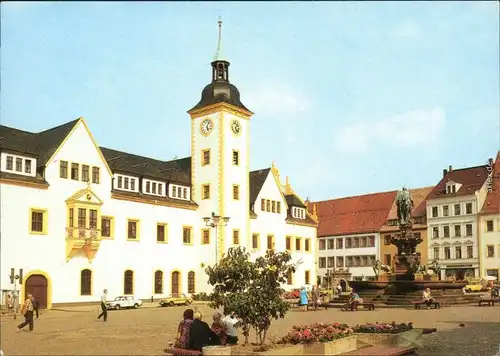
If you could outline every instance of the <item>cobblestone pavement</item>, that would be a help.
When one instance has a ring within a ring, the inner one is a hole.
[[[160,308],[148,307],[136,310],[110,311],[107,323],[97,320],[98,306],[69,308],[65,311],[50,310],[44,313],[35,322],[35,332],[25,330],[16,334],[16,326],[21,320],[13,320],[11,316],[1,318],[1,347],[6,356],[19,355],[162,355],[162,351],[173,338],[184,307]],[[439,310],[382,309],[375,311],[341,312],[335,309],[312,312],[290,311],[285,319],[273,322],[270,332],[270,336],[283,336],[292,325],[316,322],[344,322],[351,325],[359,323],[381,321],[413,322],[416,327],[436,327],[439,333],[425,336],[425,347],[419,351],[419,355],[446,356],[466,355],[471,356],[492,356],[496,354],[500,340],[500,307],[445,307]],[[204,314],[204,320],[210,323],[212,311],[206,306],[200,304],[199,308]],[[460,323],[466,324],[464,328],[459,327]]]

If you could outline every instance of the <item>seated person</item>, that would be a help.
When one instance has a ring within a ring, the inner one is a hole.
[[[422,297],[424,301],[428,308],[429,310],[430,308],[430,307],[435,301],[435,300],[431,295],[431,293],[430,288],[426,288],[423,293]]]
[[[221,345],[226,345],[227,341],[227,328],[226,324],[222,320],[222,314],[218,312],[216,312],[213,316],[213,322],[211,328],[214,333],[220,338]]]
[[[499,298],[500,294],[500,287],[496,286],[493,286],[491,289],[491,298]]]
[[[188,344],[189,338],[190,328],[193,321],[193,317],[194,313],[193,309],[186,309],[183,314],[183,320],[179,323],[178,327],[176,340],[174,346],[174,347],[179,348],[184,348],[184,349],[188,348]]]
[[[235,313],[231,313],[227,315],[226,315],[222,321],[225,323],[227,332],[227,343],[231,345],[236,345],[238,342],[238,333],[237,328],[239,327],[240,323],[238,319],[236,317]]]
[[[194,319],[191,325],[189,334],[188,349],[202,351],[202,348],[206,346],[216,345],[220,345],[220,338],[212,331],[207,323],[201,320],[202,316],[201,312],[197,311],[194,314]]]
[[[356,308],[359,303],[360,305],[360,299],[359,295],[354,291],[356,290],[352,290],[350,296],[348,303],[349,306],[351,311],[352,311]]]

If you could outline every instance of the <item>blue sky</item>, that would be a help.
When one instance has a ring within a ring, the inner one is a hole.
[[[499,150],[499,11],[497,2],[247,2],[219,2],[43,3],[1,2],[1,124],[38,132],[82,116],[86,119],[99,145],[165,160],[190,155],[190,120],[186,113],[199,99],[202,89],[211,79],[210,62],[216,49],[218,16],[222,16],[224,52],[231,63],[230,79],[240,90],[243,103],[255,113],[252,119],[251,169],[270,167],[272,160],[301,196],[316,200],[397,189],[404,185],[413,188],[437,184],[444,168],[451,164],[456,168],[483,164]]]

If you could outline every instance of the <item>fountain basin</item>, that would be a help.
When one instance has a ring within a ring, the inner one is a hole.
[[[404,293],[422,290],[429,288],[432,290],[461,289],[467,285],[467,282],[431,281],[433,280],[414,280],[410,281],[400,280],[395,280],[393,281],[350,281],[349,284],[356,292],[361,292],[371,290],[384,290],[390,285],[398,293]]]

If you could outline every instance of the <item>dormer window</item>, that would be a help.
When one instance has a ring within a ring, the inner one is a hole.
[[[33,167],[36,167],[36,160],[33,158],[18,156],[11,154],[1,153],[1,170],[4,171],[13,173],[25,176],[30,176],[34,177],[36,174],[36,169],[33,169]]]
[[[170,184],[169,187],[169,197],[171,198],[185,200],[190,200],[190,188],[183,186],[174,184]]]
[[[143,187],[142,189],[143,193],[147,194],[160,196],[164,196],[163,191],[164,193],[164,188],[163,188],[166,183],[155,181],[143,179]]]
[[[129,191],[134,192],[138,192],[137,185],[138,178],[137,177],[133,177],[116,174],[115,173],[115,178],[113,184],[113,188],[117,190]]]
[[[451,181],[449,181],[446,185],[446,194],[454,194],[460,189],[461,185],[461,184]]]
[[[306,217],[306,215],[305,208],[296,207],[292,207],[292,217],[294,218],[301,219],[305,219]]]

